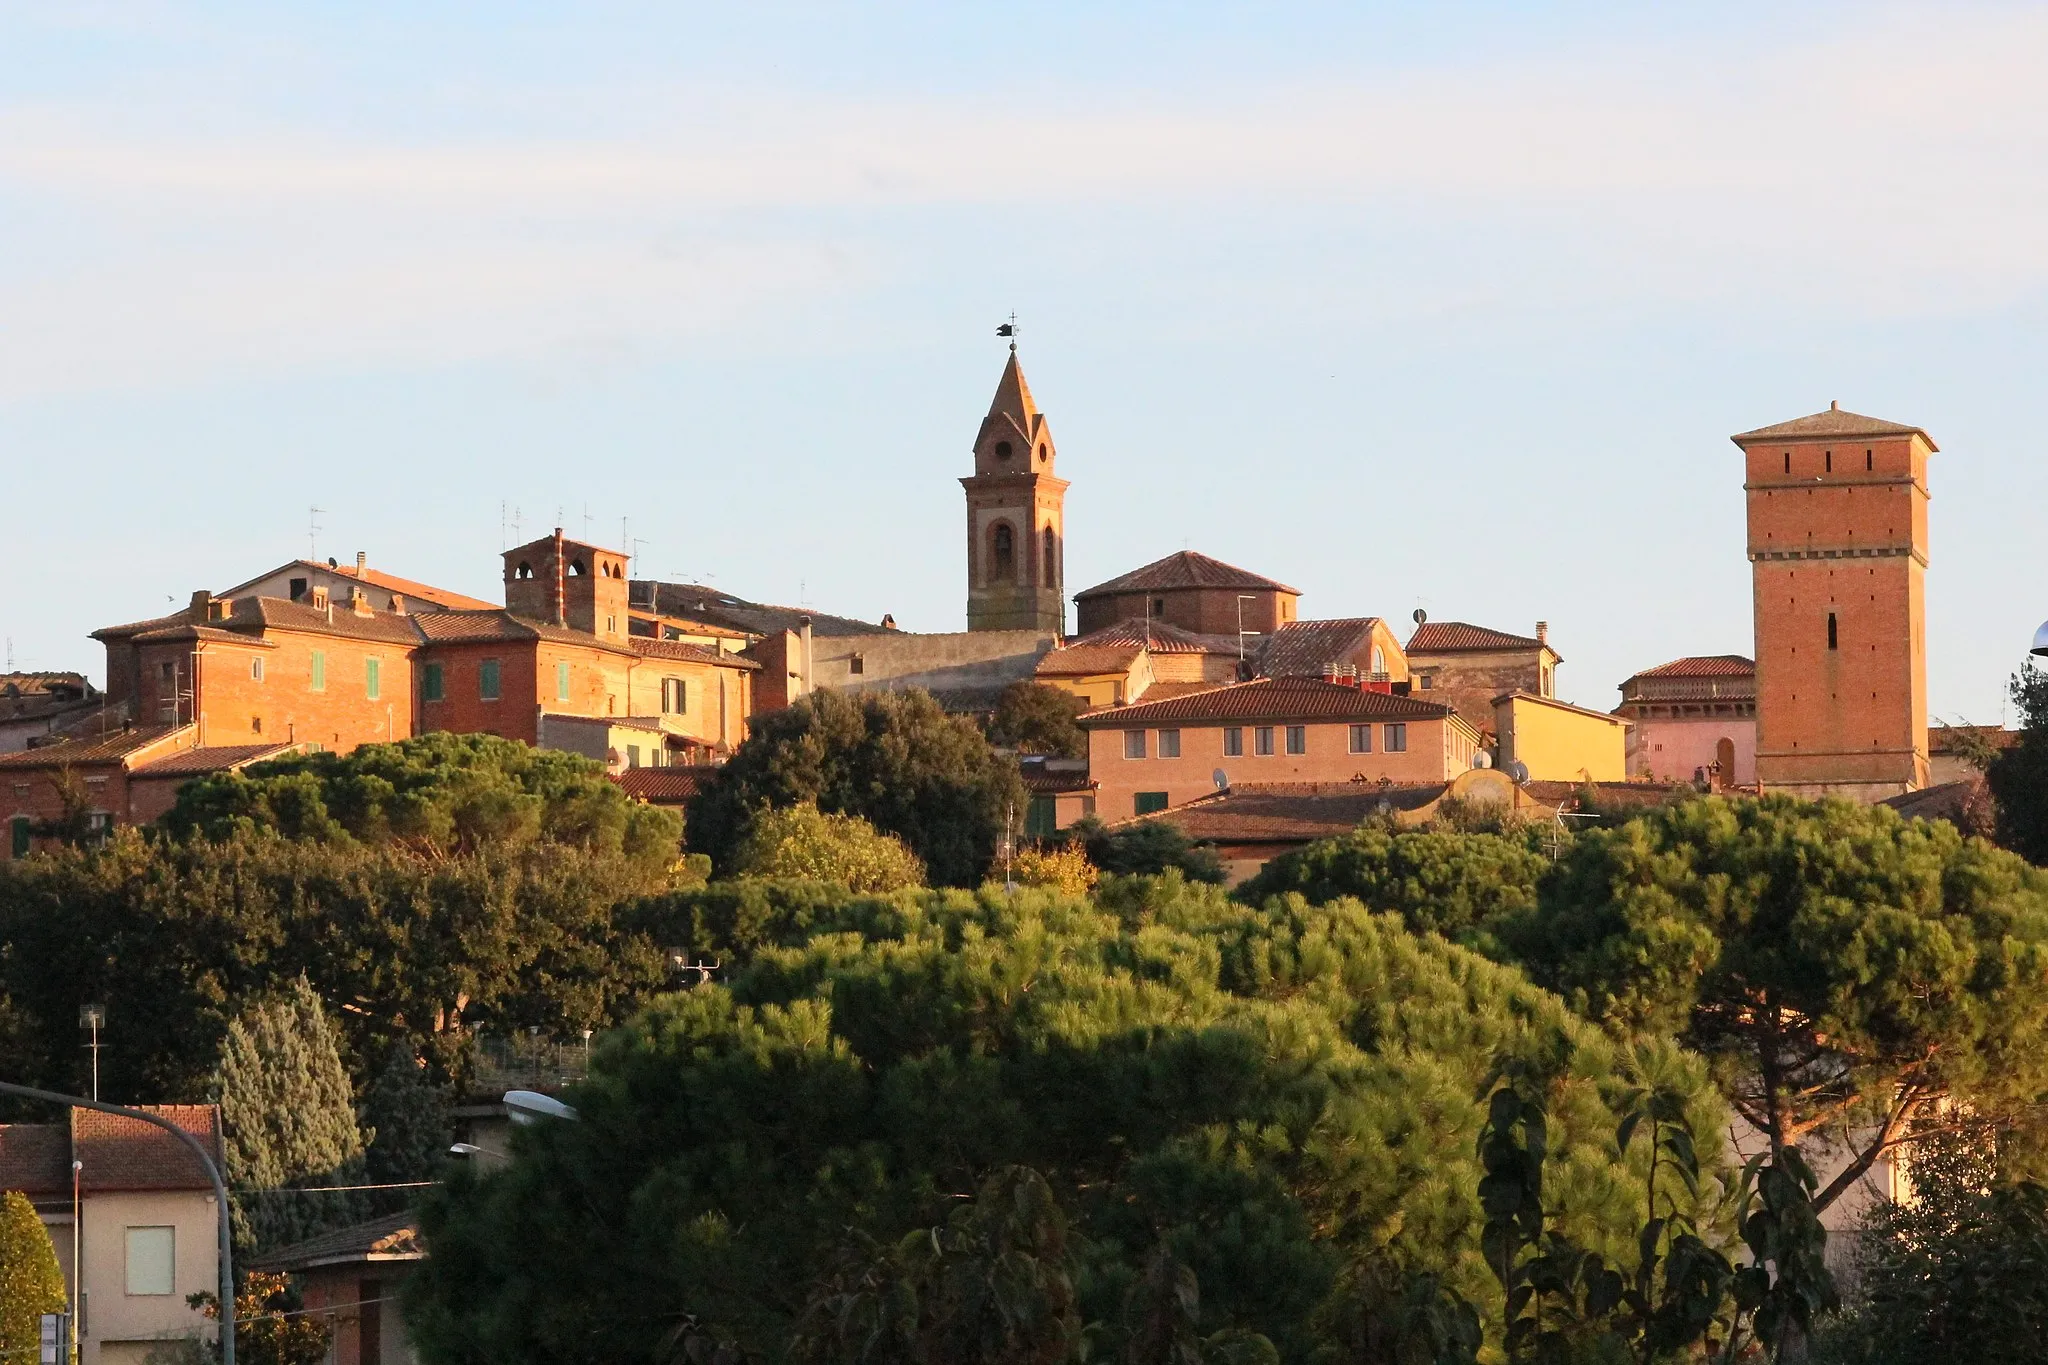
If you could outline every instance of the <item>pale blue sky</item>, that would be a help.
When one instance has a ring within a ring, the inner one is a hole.
[[[1548,618],[1567,697],[1607,708],[1627,673],[1680,654],[1750,650],[1737,432],[1828,405],[1925,425],[1937,438],[1928,642],[1935,714],[1988,722],[2048,598],[2040,567],[2048,482],[2034,410],[2048,354],[2048,11],[2037,5],[608,5],[0,4],[0,531],[10,566],[0,619],[18,666],[102,669],[88,630],[231,584],[307,549],[307,507],[324,507],[318,550],[494,598],[503,502],[537,535],[553,524],[645,538],[639,570],[935,631],[964,624],[961,473],[1004,355],[992,328],[1012,310],[1069,479],[1069,584],[1079,588],[1186,545],[1301,587],[1305,615],[1429,613],[1523,631]]]

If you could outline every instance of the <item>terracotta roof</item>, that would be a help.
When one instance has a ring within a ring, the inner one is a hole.
[[[1044,429],[1044,419],[1025,381],[1017,354],[1014,348],[1010,353],[989,410],[977,439],[977,446],[991,424],[1008,427],[1029,446],[1037,441]]]
[[[83,1109],[71,1110],[74,1152],[83,1167],[82,1178],[86,1191],[209,1190],[212,1184],[189,1150],[172,1135],[140,1120]],[[222,1158],[217,1105],[141,1106],[195,1135],[217,1162]]]
[[[696,584],[677,584],[651,580],[631,580],[629,586],[633,605],[660,614],[722,626],[757,636],[799,630],[804,618],[808,618],[815,637],[886,633],[887,628],[880,624],[818,612],[810,609],[752,602],[717,588]]]
[[[253,597],[234,600],[228,623],[233,630],[262,629],[291,630],[408,645],[418,644],[422,638],[414,617],[387,612],[360,614],[346,603],[333,603],[327,608],[281,598]]]
[[[1568,703],[1554,697],[1546,697],[1519,688],[1496,696],[1492,700],[1496,706],[1505,701],[1522,700],[1604,721],[1626,728],[1634,723],[1627,717]]]
[[[296,751],[300,747],[295,743],[272,743],[255,745],[198,747],[183,750],[135,768],[131,775],[137,779],[180,778],[235,770],[250,764]]]
[[[350,1227],[338,1229],[268,1253],[250,1262],[251,1268],[295,1272],[326,1266],[423,1259],[425,1252],[419,1236],[416,1216],[407,1210]]]
[[[1677,659],[1632,675],[1637,678],[1660,677],[1730,677],[1753,676],[1755,672],[1755,661],[1745,656],[1719,655],[1715,656],[1691,656]]]
[[[1988,784],[1981,775],[1973,775],[1956,781],[1936,785],[1883,799],[1880,803],[1889,806],[1906,819],[1946,820],[1970,834],[1980,822],[1979,811],[1990,804]]]
[[[1154,701],[1187,696],[1197,693],[1210,691],[1235,684],[1227,681],[1155,681],[1145,689],[1140,700]]]
[[[1081,715],[1078,723],[1085,727],[1125,726],[1165,721],[1232,720],[1275,722],[1291,720],[1404,719],[1428,720],[1450,716],[1451,707],[1317,679],[1284,678],[1225,685],[1172,698],[1098,710]]]
[[[630,796],[656,805],[683,803],[694,797],[717,770],[714,766],[694,766],[648,767],[624,770],[611,778]]]
[[[1257,661],[1260,671],[1268,677],[1297,676],[1320,676],[1332,665],[1349,665],[1360,652],[1368,652],[1377,617],[1285,622],[1268,637]]]
[[[1075,594],[1076,601],[1096,596],[1129,592],[1211,588],[1224,589],[1257,589],[1298,595],[1299,590],[1195,552],[1183,550]]]
[[[501,607],[484,611],[456,610],[427,613],[410,619],[426,643],[433,644],[544,640],[625,654],[635,653],[637,645],[646,641],[627,636],[628,643],[615,642],[592,634],[515,615]]]
[[[1186,630],[1162,621],[1146,622],[1144,617],[1132,617],[1066,642],[1066,648],[1094,647],[1135,647],[1143,645],[1156,654],[1225,654],[1235,657],[1239,652],[1239,643],[1235,637],[1203,634]]]
[[[1532,798],[1546,805],[1561,806],[1569,804],[1590,785],[1601,804],[1619,807],[1648,808],[1673,804],[1700,795],[1696,788],[1686,785],[1671,785],[1647,782],[1605,781],[1592,783],[1545,780],[1532,780],[1521,784],[1521,789]]]
[[[692,643],[630,636],[630,645],[634,652],[644,657],[703,663],[717,666],[751,670],[758,670],[762,665],[757,661]]]
[[[0,768],[38,768],[51,766],[119,762],[136,751],[148,747],[185,726],[153,725],[113,731],[104,735],[81,735],[58,744],[41,746],[9,754],[0,754]]]
[[[1410,810],[1425,806],[1443,795],[1448,784],[1325,783],[1321,784],[1241,784],[1229,790],[1143,819],[1170,821],[1193,840],[1218,843],[1302,843],[1345,834],[1382,810]]]
[[[1052,794],[1090,790],[1097,784],[1090,779],[1087,760],[1056,758],[1039,755],[1026,755],[1019,759],[1020,773],[1026,789],[1035,794]]]
[[[58,1123],[12,1123],[0,1126],[0,1189],[15,1190],[31,1195],[61,1192],[68,1195],[71,1189],[70,1154],[66,1126]]]
[[[189,622],[189,612],[182,610],[164,616],[99,628],[89,633],[89,638],[101,640],[131,636],[146,631]]]
[[[1126,672],[1141,654],[1141,647],[1134,645],[1077,645],[1052,649],[1037,662],[1034,672],[1037,677],[1070,677]]]
[[[223,643],[254,647],[272,647],[258,637],[211,624],[197,624],[187,621],[137,633],[129,638],[142,643],[157,643],[169,641],[190,641]]]
[[[219,596],[232,598],[244,589],[297,567],[344,576],[397,593],[407,600],[409,608],[413,603],[422,603],[441,609],[492,609],[497,604],[371,568],[358,571],[355,563],[331,563],[302,559],[285,562],[276,568],[224,591]]]
[[[1548,648],[1548,644],[1533,637],[1516,635],[1460,622],[1426,622],[1418,627],[1405,646],[1407,654]]]
[[[90,685],[82,674],[59,672],[13,672],[0,674],[0,696],[32,697],[54,692],[71,692],[83,696],[91,691]]]
[[[1925,440],[1931,451],[1939,449],[1923,429],[1841,410],[1837,404],[1832,404],[1828,410],[1738,434],[1730,438],[1737,446],[1766,443],[1790,443],[1839,437],[1886,437],[1918,434]]]

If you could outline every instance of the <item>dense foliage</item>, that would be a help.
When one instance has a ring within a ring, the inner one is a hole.
[[[236,1292],[236,1365],[321,1365],[328,1360],[333,1318],[327,1313],[302,1313],[285,1275],[257,1270],[242,1277]],[[165,1352],[173,1358],[167,1365],[198,1365],[221,1358],[217,1339],[203,1344],[193,1342],[187,1352]],[[188,1302],[210,1320],[219,1320],[219,1295],[204,1291],[188,1295]],[[155,1365],[154,1353],[145,1365]]]
[[[271,830],[292,838],[326,841],[400,842],[437,853],[471,851],[486,845],[506,850],[538,841],[667,862],[678,856],[682,831],[675,812],[632,801],[591,759],[487,735],[437,732],[393,743],[364,745],[343,756],[325,751],[293,755],[187,783],[162,823],[180,837],[197,832],[217,841],[242,831]]]
[[[1026,753],[1077,759],[1086,758],[1088,749],[1087,736],[1075,720],[1088,706],[1082,698],[1063,689],[1027,680],[1012,684],[1002,693],[987,732],[991,743]]]
[[[1084,817],[1065,832],[1067,842],[1081,846],[1091,864],[1103,873],[1121,876],[1153,876],[1173,869],[1191,880],[1219,884],[1226,880],[1226,870],[1214,848],[1195,844],[1179,826],[1169,819],[1148,820],[1111,827],[1093,816]]]
[[[1352,896],[1375,910],[1398,913],[1411,928],[1467,942],[1482,940],[1502,918],[1523,916],[1535,908],[1538,883],[1552,864],[1523,834],[1460,833],[1443,830],[1401,830],[1373,821],[1341,837],[1322,840],[1274,859],[1237,891],[1241,898],[1256,905],[1275,893],[1298,892],[1313,904]]]
[[[1163,1246],[1200,1284],[1198,1335],[1260,1333],[1289,1361],[1308,1361],[1358,1267],[1436,1274],[1497,1317],[1500,1301],[1482,1253],[1477,1144],[1489,1079],[1504,1058],[1527,1074],[1549,1104],[1546,1205],[1577,1244],[1617,1259],[1636,1245],[1648,1150],[1616,1154],[1615,1125],[1640,1082],[1678,1095],[1685,1130],[1711,1173],[1721,1118],[1701,1067],[1672,1048],[1625,1048],[1504,968],[1343,900],[1320,909],[1288,896],[1260,911],[1170,874],[1092,903],[1045,892],[917,893],[826,901],[802,891],[753,899],[714,888],[667,897],[663,911],[763,945],[723,982],[667,997],[599,1044],[592,1083],[572,1095],[582,1121],[518,1130],[510,1168],[457,1176],[423,1211],[435,1255],[413,1282],[408,1320],[430,1361],[639,1359],[678,1334],[774,1359],[833,1277],[916,1229],[937,1227],[992,1174],[1016,1165],[1041,1172],[1071,1231],[1075,1304],[1108,1359],[1136,1332],[1129,1296]]]
[[[807,803],[829,813],[858,816],[904,842],[923,861],[934,884],[973,886],[986,875],[1006,829],[1022,823],[1027,802],[1014,760],[998,754],[970,720],[947,715],[926,692],[842,694],[828,689],[810,694],[786,709],[754,718],[750,736],[689,807],[690,848],[710,856],[720,873],[728,873],[757,813]]]
[[[66,1310],[65,1281],[48,1231],[25,1194],[10,1189],[0,1196],[0,1359],[25,1362],[35,1356],[40,1340],[41,1316]]]
[[[301,976],[276,998],[259,1001],[227,1026],[215,1083],[224,1132],[225,1175],[232,1189],[257,1191],[363,1183],[365,1138],[358,1125],[351,1082],[339,1055],[338,1036],[312,986]],[[235,1222],[238,1242],[245,1252],[277,1248],[357,1220],[360,1202],[346,1194],[316,1193],[281,1195],[264,1193],[236,1199]]]
[[[826,814],[808,803],[756,813],[731,861],[735,876],[831,882],[855,891],[885,891],[924,885],[924,865],[897,837],[881,833],[859,816]]]
[[[75,1091],[85,1078],[76,1020],[80,1001],[106,1001],[115,1045],[102,1054],[103,1094],[117,1102],[199,1100],[228,1022],[246,1003],[277,993],[303,973],[335,1015],[352,1071],[375,1065],[396,1041],[411,1044],[442,1070],[461,1066],[463,1041],[477,1029],[538,1029],[558,1038],[620,1018],[666,979],[659,944],[622,930],[621,917],[637,898],[674,885],[668,868],[624,853],[547,842],[428,857],[401,845],[285,839],[259,832],[177,842],[122,829],[104,849],[59,851],[0,865],[0,1070],[26,1082]]]
[[[2016,1111],[2048,1092],[2048,874],[1943,822],[1902,821],[1888,808],[1774,797],[1742,801],[1702,798],[1651,810],[1623,825],[1581,833],[1541,885],[1537,910],[1499,928],[1506,946],[1537,980],[1567,995],[1595,1019],[1680,1037],[1709,1056],[1733,1105],[1779,1149],[1812,1136],[1846,1141],[1852,1158],[1818,1196],[1827,1205],[1938,1103],[1957,1099],[1988,1115]]]
[[[1996,802],[1999,842],[2037,864],[2048,864],[2048,672],[2029,663],[2011,678],[2009,692],[2022,725],[2018,743],[1989,761],[1987,777]]]

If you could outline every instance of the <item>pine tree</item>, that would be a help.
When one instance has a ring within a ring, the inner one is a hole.
[[[7,1191],[0,1201],[0,1360],[24,1360],[32,1358],[39,1344],[41,1315],[64,1311],[66,1300],[64,1281],[49,1235],[26,1195],[18,1191]]]
[[[407,1043],[394,1044],[385,1062],[371,1080],[364,1096],[363,1119],[374,1136],[367,1153],[367,1170],[373,1183],[415,1182],[431,1178],[445,1158],[451,1135],[450,1097],[447,1088],[434,1084],[417,1054]]]
[[[350,1081],[339,1054],[339,1037],[310,983],[301,975],[280,998],[258,1004],[228,1026],[217,1075],[217,1093],[221,1103],[229,1184],[244,1191],[363,1183],[366,1136],[358,1126]],[[236,1200],[237,1239],[251,1249],[282,1246],[362,1217],[362,1202],[345,1194],[296,1195],[254,1194]]]

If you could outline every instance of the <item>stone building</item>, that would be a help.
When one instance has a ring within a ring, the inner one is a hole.
[[[1757,701],[1756,778],[1763,788],[1812,796],[1839,794],[1870,801],[1925,787],[1929,778],[1923,580],[1928,560],[1927,457],[1939,448],[1921,428],[1850,413],[1833,404],[1825,411],[1731,437],[1744,454],[1749,558],[1752,563]]]
[[[966,495],[968,591],[967,622],[969,631],[1030,631],[1063,636],[1064,495],[1069,484],[1056,476],[1057,452],[1044,416],[1038,409],[1022,374],[1014,342],[994,398],[973,444],[974,474],[960,479]]]
[[[1075,594],[1078,630],[1083,636],[1135,617],[1165,623],[1199,634],[1236,637],[1242,632],[1251,641],[1254,652],[1265,637],[1296,618],[1299,590],[1193,551],[1180,551]]]
[[[1479,731],[1490,732],[1494,724],[1494,699],[1518,691],[1545,699],[1555,696],[1555,669],[1562,659],[1548,643],[1547,622],[1537,622],[1534,636],[1522,636],[1456,621],[1426,622],[1420,623],[1408,640],[1405,653],[1414,696],[1450,705]]]

